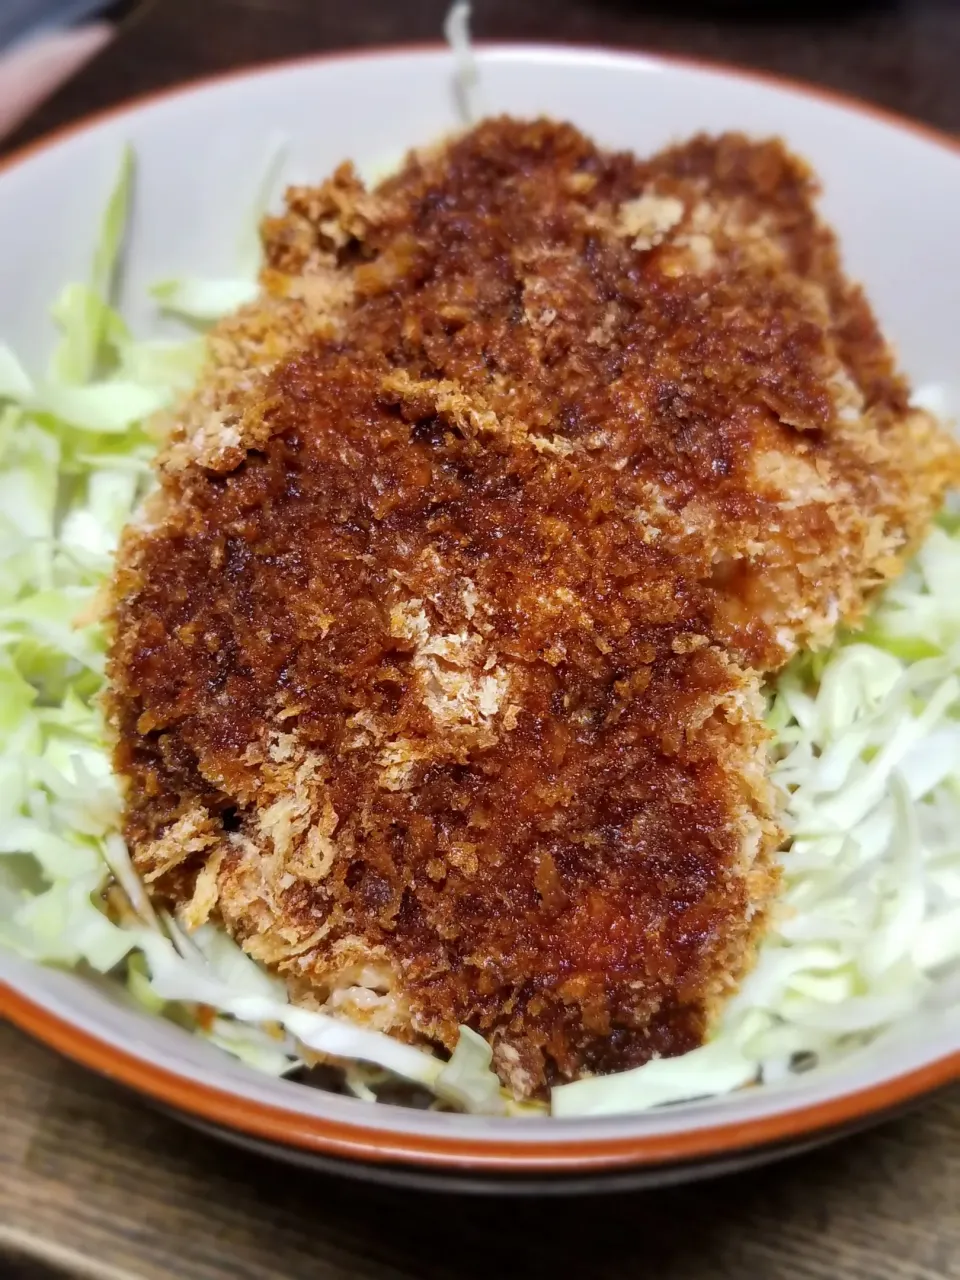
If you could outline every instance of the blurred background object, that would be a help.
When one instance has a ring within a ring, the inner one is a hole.
[[[0,50],[8,50],[23,40],[38,33],[68,29],[88,23],[102,14],[109,6],[108,0],[5,0],[0,16]]]
[[[1,0],[0,5],[0,137],[7,133],[109,43],[123,20],[138,7],[134,0],[113,4],[108,0]]]
[[[472,26],[476,39],[556,41],[628,47],[737,64],[814,82],[870,100],[949,130],[960,131],[960,0],[474,0]],[[448,0],[174,0],[156,0],[6,142],[12,147],[92,110],[104,108],[133,95],[161,89],[181,81],[269,60],[402,42],[439,41]]]

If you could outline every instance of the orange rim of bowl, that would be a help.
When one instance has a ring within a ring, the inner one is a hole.
[[[766,1146],[784,1145],[856,1126],[858,1122],[886,1113],[960,1077],[960,1051],[894,1078],[838,1097],[754,1119],[670,1133],[616,1137],[564,1137],[562,1121],[557,1122],[557,1136],[533,1143],[507,1139],[388,1131],[372,1123],[354,1124],[301,1113],[242,1097],[227,1090],[200,1083],[108,1043],[52,1013],[6,985],[0,983],[0,1012],[17,1026],[74,1061],[174,1109],[213,1125],[273,1143],[335,1158],[376,1163],[465,1170],[478,1173],[562,1175],[606,1172],[618,1169],[711,1160]]]
[[[678,1132],[620,1137],[564,1137],[559,1124],[556,1138],[532,1143],[482,1137],[389,1132],[372,1124],[354,1124],[301,1113],[246,1098],[191,1079],[113,1045],[59,1017],[6,984],[0,983],[0,1014],[37,1039],[81,1065],[172,1108],[213,1125],[273,1143],[339,1159],[507,1174],[573,1174],[710,1159],[844,1129],[895,1109],[960,1077],[960,1050],[899,1076],[819,1102],[740,1122],[702,1127]],[[191,91],[282,70],[408,53],[436,52],[446,47],[439,42],[423,42],[309,55],[215,73],[135,97],[74,121],[0,159],[0,174],[98,124]],[[771,73],[711,61],[620,47],[567,44],[530,44],[539,51],[611,53],[641,58],[652,64],[730,76],[802,95],[876,120],[960,155],[960,140],[936,128],[843,93]],[[480,49],[523,48],[518,42],[477,42]]]

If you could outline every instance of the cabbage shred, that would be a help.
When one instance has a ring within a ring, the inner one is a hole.
[[[375,1101],[377,1085],[392,1075],[431,1090],[444,1105],[490,1114],[523,1112],[506,1098],[491,1067],[491,1046],[466,1027],[449,1062],[348,1021],[293,1007],[283,988],[213,924],[189,934],[174,919],[156,914],[120,837],[121,795],[111,768],[97,697],[104,677],[105,639],[96,604],[122,529],[148,490],[153,447],[143,422],[191,383],[202,358],[202,341],[135,341],[112,303],[133,179],[133,157],[127,152],[104,215],[88,281],[66,286],[52,309],[62,335],[43,379],[30,376],[10,349],[0,345],[0,944],[34,961],[111,973],[151,1013],[166,1013],[257,1070],[284,1075],[316,1055],[346,1064],[346,1085],[358,1097]],[[776,778],[783,789],[789,844],[783,854],[784,888],[756,963],[707,1044],[681,1057],[553,1089],[552,1112],[564,1116],[627,1112],[785,1078],[813,1061],[827,1062],[933,1002],[960,1010],[960,523],[944,517],[901,580],[888,589],[864,632],[791,664],[772,690],[769,710]],[[256,293],[247,227],[243,266],[235,279],[167,281],[154,290],[160,306],[205,323]],[[467,38],[465,5],[451,42]],[[256,214],[269,196],[261,183]]]

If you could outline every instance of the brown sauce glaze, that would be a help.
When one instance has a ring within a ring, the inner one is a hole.
[[[915,413],[862,295],[842,278],[832,237],[814,215],[811,175],[778,144],[701,138],[645,162],[600,151],[570,126],[499,119],[420,157],[369,195],[346,168],[322,188],[291,191],[286,215],[265,224],[265,303],[290,326],[274,361],[243,359],[228,401],[210,399],[224,361],[172,425],[148,522],[127,532],[117,573],[110,677],[117,768],[128,781],[127,838],[151,886],[196,921],[213,911],[253,954],[286,975],[297,997],[404,1036],[453,1044],[463,1022],[492,1039],[501,1077],[520,1096],[584,1073],[618,1070],[693,1047],[749,962],[776,879],[774,800],[766,775],[760,680],[801,644],[827,641],[840,618],[850,620],[923,532],[958,464],[955,449],[926,416]],[[258,314],[222,329],[220,342],[261,342]]]

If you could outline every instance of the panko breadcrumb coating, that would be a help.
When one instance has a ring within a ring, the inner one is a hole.
[[[114,586],[110,709],[127,796],[126,836],[149,887],[192,927],[213,915],[252,955],[285,977],[295,999],[405,1038],[452,1048],[463,1022],[490,1039],[500,1077],[516,1095],[694,1048],[750,963],[776,886],[777,804],[768,776],[761,682],[801,646],[825,644],[902,565],[960,472],[957,448],[928,415],[915,410],[861,292],[842,277],[833,234],[816,219],[813,175],[778,143],[701,137],[647,161],[601,151],[569,125],[496,119],[407,163],[371,193],[346,165],[320,188],[291,188],[283,216],[265,221],[262,298],[217,327],[201,384],[167,424],[156,493],[123,540]]]

